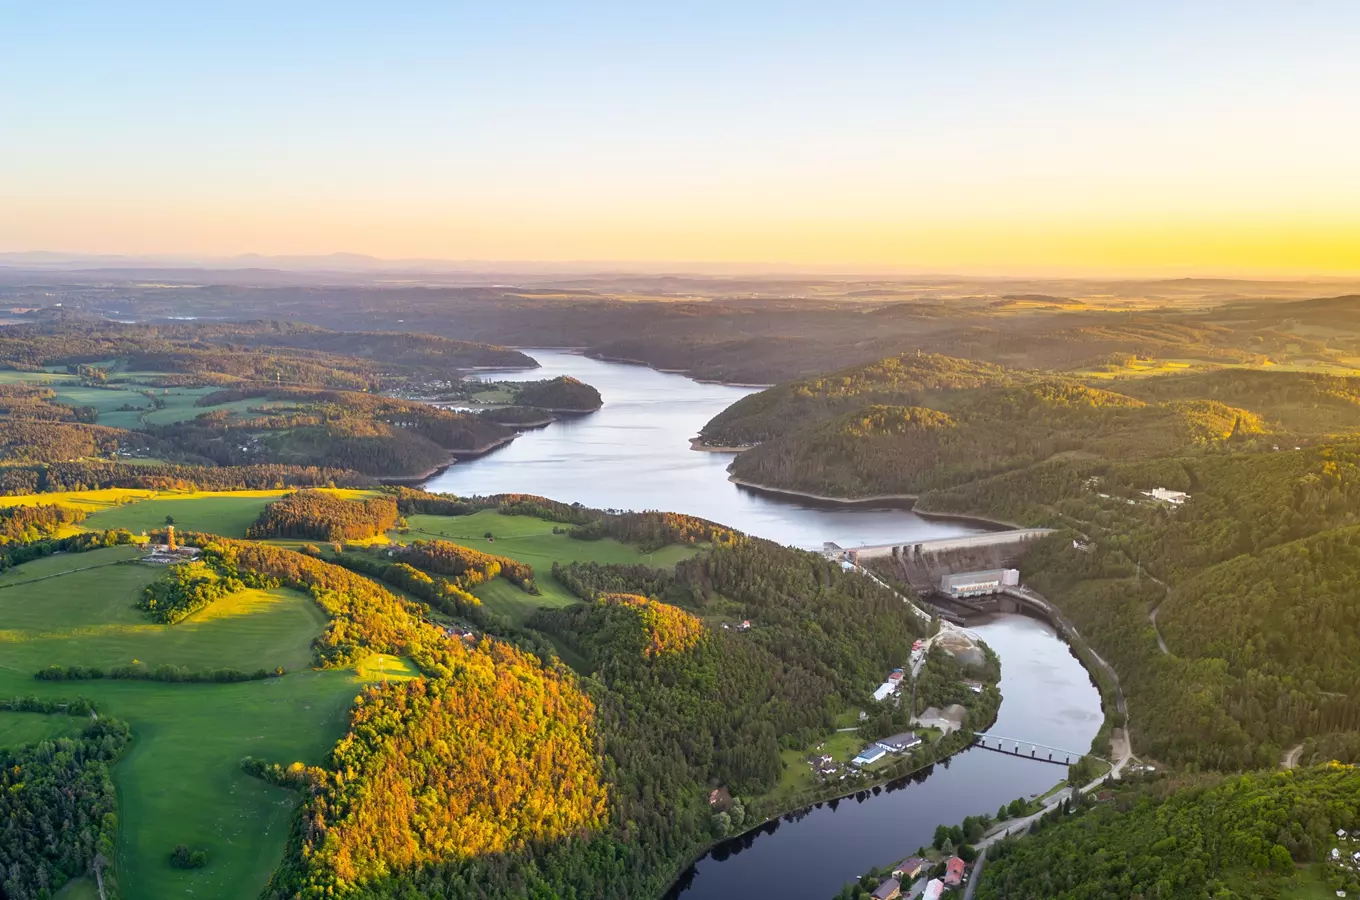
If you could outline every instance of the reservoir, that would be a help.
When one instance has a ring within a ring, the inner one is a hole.
[[[487,380],[535,380],[569,374],[598,388],[605,404],[600,411],[528,432],[487,456],[453,465],[424,484],[428,490],[459,494],[530,493],[605,509],[656,509],[697,515],[761,537],[809,549],[820,549],[824,540],[851,547],[955,536],[976,530],[960,523],[926,520],[907,510],[881,505],[827,505],[753,493],[728,482],[725,469],[734,455],[692,451],[688,442],[711,417],[756,389],[704,383],[638,366],[594,360],[564,351],[528,350],[543,368],[481,374]],[[688,869],[667,900],[716,900],[747,896],[770,896],[793,900],[831,900],[843,885],[874,866],[890,864],[930,841],[937,824],[958,824],[965,816],[988,813],[1018,797],[1044,793],[1067,776],[1064,767],[973,748],[903,781],[788,814],[747,834],[722,842]],[[1020,615],[999,615],[971,628],[996,651],[1002,662],[1002,705],[992,733],[1076,751],[1087,750],[1102,721],[1099,695],[1082,666],[1047,623]]]
[[[603,408],[591,414],[560,420],[542,429],[526,431],[514,441],[478,459],[459,462],[426,482],[426,490],[459,494],[528,493],[602,509],[664,510],[694,515],[785,544],[820,550],[824,541],[835,541],[845,548],[952,536],[977,530],[957,523],[928,521],[907,510],[883,505],[843,506],[757,494],[728,482],[726,471],[735,454],[693,451],[689,442],[709,420],[731,404],[759,389],[706,383],[636,365],[599,361],[561,350],[528,350],[541,369],[478,373],[485,380],[526,381],[569,375],[594,386],[602,394]]]

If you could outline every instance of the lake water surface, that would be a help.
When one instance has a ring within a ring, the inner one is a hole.
[[[818,550],[826,540],[848,547],[946,537],[975,531],[959,523],[924,520],[907,510],[876,506],[826,506],[756,494],[729,483],[725,470],[733,455],[691,451],[689,441],[711,417],[755,389],[702,383],[642,367],[592,360],[569,352],[529,350],[542,369],[484,374],[490,380],[534,380],[568,374],[597,387],[605,402],[601,411],[528,432],[488,456],[454,465],[425,484],[429,490],[460,494],[529,493],[600,508],[669,510],[696,515],[790,545]],[[991,813],[1017,797],[1043,793],[1066,776],[1066,768],[974,748],[899,783],[790,814],[755,831],[720,844],[691,867],[668,897],[699,900],[761,896],[793,900],[830,900],[843,884],[870,868],[895,862],[931,840],[936,824],[956,824],[967,815]],[[1076,751],[1086,751],[1102,720],[1099,696],[1083,668],[1048,624],[1022,616],[998,616],[972,629],[996,651],[1002,662],[1002,704],[993,733]]]
[[[970,533],[977,530],[957,523],[924,520],[908,510],[881,505],[823,505],[753,493],[728,482],[726,471],[735,454],[693,451],[689,443],[704,424],[728,406],[758,389],[705,383],[639,366],[599,361],[561,350],[529,350],[542,369],[479,373],[486,380],[523,381],[570,375],[596,387],[605,405],[593,414],[558,421],[543,429],[527,431],[511,443],[483,457],[453,465],[424,485],[429,490],[465,495],[510,492],[529,493],[603,509],[657,509],[695,515],[786,544],[817,550],[828,540],[846,547],[901,542]]]

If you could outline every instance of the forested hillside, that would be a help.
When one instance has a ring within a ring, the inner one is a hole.
[[[1229,370],[1139,378],[1079,380],[926,354],[896,356],[816,378],[779,385],[735,403],[705,426],[699,439],[708,445],[755,446],[734,460],[731,471],[739,479],[757,485],[847,498],[923,492],[961,486],[1063,457],[1114,461],[1211,454],[1229,450],[1262,450],[1307,443],[1360,428],[1360,379],[1286,372]]]
[[[1290,745],[1360,728],[1360,679],[1353,664],[1360,642],[1360,601],[1352,588],[1360,512],[1360,448],[1350,443],[1287,451],[1163,458],[1141,462],[1058,461],[922,497],[919,505],[928,510],[974,513],[1068,528],[1029,553],[1022,564],[1026,580],[1062,608],[1093,646],[1115,666],[1127,695],[1139,752],[1166,762],[1219,769],[1273,765]],[[1140,492],[1160,485],[1191,492],[1180,508],[1154,502]],[[1169,652],[1159,649],[1158,629]],[[1156,630],[1148,616],[1156,609]]]
[[[1042,821],[1031,836],[1002,842],[991,849],[976,896],[985,900],[1089,900],[1118,897],[1203,898],[1323,896],[1313,874],[1296,870],[1298,864],[1326,865],[1328,873],[1319,879],[1329,891],[1357,891],[1360,880],[1329,862],[1330,850],[1340,844],[1348,854],[1355,845],[1335,835],[1360,828],[1360,769],[1328,764],[1311,770],[1233,777],[1214,784],[1191,785],[1173,793],[1169,784],[1120,793],[1115,801],[1085,806],[1073,813]],[[1298,883],[1306,878],[1313,892],[1302,893]]]
[[[1244,446],[1264,431],[1257,415],[1213,401],[1176,401],[1151,405],[1130,397],[1068,381],[1038,379],[1022,385],[981,388],[941,397],[936,403],[948,412],[923,407],[867,406],[762,444],[738,456],[730,468],[734,477],[759,485],[850,498],[890,494],[914,494],[964,484],[1037,464],[1060,454],[1089,458],[1143,458]]]
[[[238,380],[272,381],[353,389],[374,386],[398,373],[406,375],[433,371],[450,378],[460,369],[486,366],[534,368],[533,360],[515,350],[427,335],[337,332],[317,327],[272,321],[209,324],[191,323],[143,325],[103,321],[0,327],[0,367],[26,370],[83,365],[105,367],[110,360],[126,359],[128,369],[172,373],[201,379],[198,383],[220,383]]]
[[[595,388],[569,376],[562,376],[550,380],[525,384],[516,392],[515,401],[516,405],[561,412],[585,412],[599,409],[602,404],[601,396]]]
[[[913,406],[930,405],[926,399],[950,391],[961,391],[993,385],[1025,382],[1035,377],[1029,373],[1008,371],[998,366],[931,354],[915,353],[889,357],[867,365],[853,367],[817,377],[781,384],[738,400],[703,427],[699,440],[710,445],[748,445],[783,437],[836,416],[874,405]]]
[[[378,394],[434,384],[458,384],[464,370],[482,366],[533,367],[534,361],[515,351],[427,336],[339,332],[275,322],[150,326],[97,323],[0,327],[0,466],[142,457],[179,464],[231,466],[273,464],[337,468],[391,476],[422,475],[450,462],[452,454],[476,454],[513,437],[514,430],[489,419]],[[557,387],[568,394],[594,394],[593,389],[579,383]]]

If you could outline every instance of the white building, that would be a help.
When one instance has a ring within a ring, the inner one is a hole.
[[[1159,487],[1147,492],[1144,492],[1145,496],[1149,496],[1155,500],[1167,503],[1176,506],[1184,504],[1191,497],[1187,493]]]

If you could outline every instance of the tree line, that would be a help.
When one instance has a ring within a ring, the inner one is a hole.
[[[397,550],[397,556],[401,561],[426,571],[448,576],[463,590],[470,591],[476,586],[499,576],[504,578],[529,593],[538,593],[532,567],[510,558],[489,554],[444,540],[413,541]]]
[[[181,465],[146,466],[123,463],[88,461],[67,461],[47,464],[0,466],[0,496],[122,488],[153,490],[210,490],[215,491],[280,489],[290,487],[372,487],[372,479],[349,470],[272,464],[228,467]]]
[[[375,537],[397,527],[400,518],[395,500],[389,497],[376,497],[351,500],[321,490],[299,490],[267,505],[256,520],[247,528],[247,537],[254,539],[271,537],[300,538],[329,541],[358,540]]]
[[[130,743],[131,731],[125,723],[106,717],[94,721],[81,734],[17,748],[0,748],[0,895],[9,900],[41,900],[51,896],[67,882],[113,860],[117,823],[116,794],[109,770]]]
[[[53,537],[64,527],[82,522],[89,515],[84,510],[52,504],[40,504],[32,506],[17,506],[0,508],[0,546],[12,543],[30,543]]]

